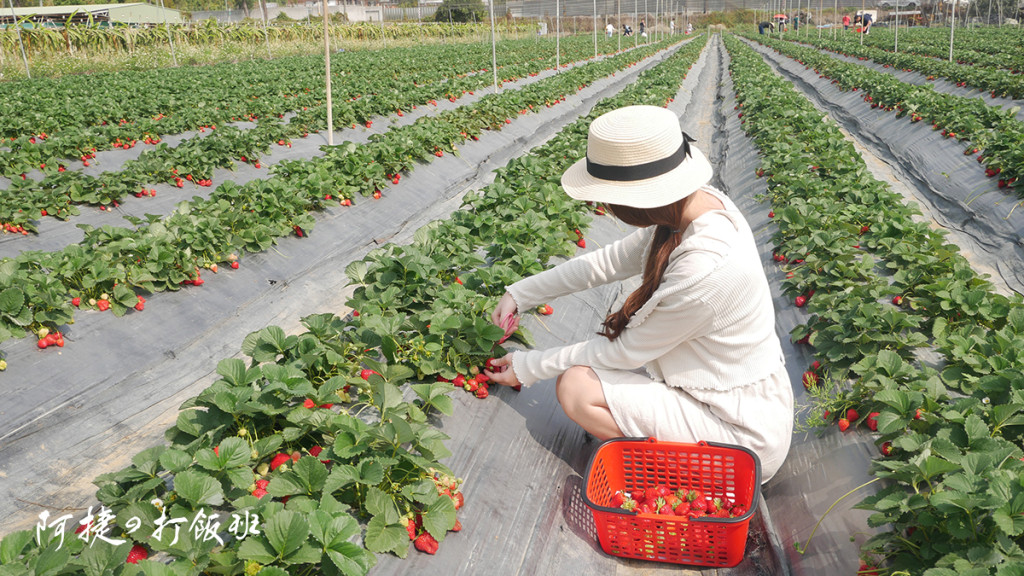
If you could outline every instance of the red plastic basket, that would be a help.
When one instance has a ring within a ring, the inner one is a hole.
[[[653,438],[623,438],[608,441],[599,446],[589,462],[583,482],[583,501],[592,510],[600,544],[606,553],[623,557],[690,565],[732,567],[743,559],[750,520],[756,509],[760,495],[761,474],[759,458],[753,452],[740,446],[703,442],[697,444],[660,442]],[[638,513],[608,506],[614,492],[621,489],[631,491],[654,487],[660,483],[674,490],[681,488],[699,490],[711,498],[730,499],[747,507],[747,513],[735,518],[700,518]]]

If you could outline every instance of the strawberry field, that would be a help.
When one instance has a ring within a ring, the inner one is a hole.
[[[1,574],[181,574],[642,573],[650,564],[603,555],[580,495],[582,474],[595,443],[561,413],[550,381],[519,391],[489,385],[479,371],[491,357],[524,345],[553,346],[592,336],[600,319],[627,288],[613,286],[559,299],[528,315],[510,338],[488,318],[505,285],[629,233],[599,207],[570,200],[558,186],[561,172],[584,154],[589,121],[609,109],[637,103],[670,107],[716,166],[714,184],[736,200],[755,232],[772,289],[802,424],[786,465],[764,488],[743,561],[732,574],[832,573],[1013,575],[1024,565],[1024,474],[1021,342],[1024,326],[1018,184],[1024,147],[1014,60],[980,56],[1013,36],[989,30],[964,42],[953,65],[935,57],[931,35],[900,33],[899,55],[886,49],[884,33],[865,41],[732,34],[677,36],[617,53],[617,40],[585,36],[562,38],[557,72],[554,40],[503,40],[496,51],[499,91],[494,90],[490,45],[463,44],[336,54],[333,58],[333,146],[328,145],[322,57],[0,83],[0,223],[0,395]]]

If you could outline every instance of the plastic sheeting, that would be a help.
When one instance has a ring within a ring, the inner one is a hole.
[[[925,123],[911,123],[908,118],[897,119],[895,113],[873,108],[864,101],[860,92],[842,91],[801,64],[754,43],[755,48],[786,78],[794,83],[820,109],[827,113],[862,146],[887,165],[902,185],[893,188],[916,201],[924,214],[949,233],[949,241],[958,245],[977,271],[990,274],[999,291],[1024,293],[1024,210],[1015,209],[1021,200],[1011,189],[998,189],[997,179],[985,177],[984,166],[976,162],[975,156],[963,155],[964,145],[944,137]]]

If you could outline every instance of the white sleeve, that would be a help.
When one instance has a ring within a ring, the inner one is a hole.
[[[653,228],[643,228],[601,249],[576,257],[550,269],[519,281],[506,288],[516,302],[520,311],[526,310],[557,297],[632,277],[641,273],[644,252],[649,247]]]
[[[556,377],[572,366],[578,365],[608,369],[632,370],[667,354],[683,342],[709,333],[714,322],[712,307],[681,293],[676,293],[665,297],[646,318],[636,325],[627,327],[615,341],[600,336],[590,340],[562,347],[543,350],[518,351],[513,354],[513,367],[520,382],[527,387],[539,380]]]

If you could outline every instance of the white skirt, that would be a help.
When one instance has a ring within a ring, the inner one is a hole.
[[[760,458],[763,484],[772,478],[781,466],[789,450],[794,424],[794,402],[792,386],[783,363],[768,379],[725,391],[675,388],[637,372],[602,369],[594,369],[601,381],[604,394],[614,420],[626,437],[653,437],[663,441],[694,443],[702,441],[736,444],[752,450]]]

